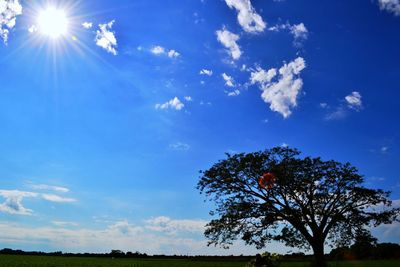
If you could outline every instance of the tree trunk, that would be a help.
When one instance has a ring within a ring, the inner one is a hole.
[[[324,242],[318,241],[312,245],[312,246],[314,253],[314,260],[312,264],[313,267],[326,267],[328,266],[326,260],[325,261],[324,248]]]

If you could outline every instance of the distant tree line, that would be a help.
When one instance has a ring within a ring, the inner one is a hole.
[[[15,250],[9,248],[0,249],[0,255],[52,256],[73,257],[87,257],[110,258],[141,258],[164,259],[186,259],[196,261],[249,261],[255,257],[251,255],[242,255],[236,256],[232,255],[224,256],[213,256],[199,255],[195,256],[181,255],[149,255],[145,253],[135,252],[124,252],[120,250],[113,250],[108,253],[64,253],[60,251],[52,252],[31,251]],[[400,245],[393,243],[377,243],[375,238],[368,236],[359,238],[353,245],[340,247],[333,249],[330,253],[325,255],[328,260],[377,260],[400,259]],[[279,255],[282,261],[308,261],[312,260],[313,255],[307,255],[301,252],[291,253],[292,254]]]
[[[51,256],[74,257],[87,257],[110,258],[135,258],[176,259],[186,259],[204,261],[219,261],[232,260],[247,261],[253,258],[255,256],[249,255],[245,256],[245,255],[236,256],[232,255],[224,256],[213,256],[199,255],[195,256],[183,255],[167,255],[161,254],[149,255],[145,253],[135,252],[126,252],[119,250],[112,250],[108,253],[64,253],[60,251],[52,252],[30,251],[16,250],[8,248],[3,248],[5,249],[0,250],[0,255],[16,255],[39,256]]]
[[[329,255],[331,259],[338,260],[367,260],[373,260],[400,259],[400,245],[392,243],[382,243],[378,244],[355,244],[349,247],[340,247],[332,250]]]
[[[354,243],[350,246],[343,246],[333,249],[330,253],[330,258],[337,260],[369,259],[400,259],[400,245],[392,243],[377,243],[377,239],[367,232],[360,232],[356,237]]]
[[[41,256],[53,256],[76,257],[101,257],[108,258],[112,257],[117,258],[145,258],[149,256],[145,253],[135,252],[126,252],[126,253],[120,250],[113,250],[109,253],[64,253],[60,251],[52,252],[31,251],[15,250],[9,248],[5,248],[1,250],[0,251],[0,255],[18,255]]]

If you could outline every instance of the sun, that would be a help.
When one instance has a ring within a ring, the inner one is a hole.
[[[39,13],[37,20],[38,24],[38,31],[42,34],[51,38],[55,39],[63,36],[67,33],[68,29],[68,19],[64,10],[59,9],[52,7],[48,7]]]

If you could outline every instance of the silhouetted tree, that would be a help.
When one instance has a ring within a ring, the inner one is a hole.
[[[353,245],[349,249],[354,253],[357,258],[358,259],[362,259],[373,258],[374,254],[373,256],[374,249],[377,243],[377,239],[370,234],[370,232],[366,231],[362,231],[358,233],[357,233],[355,237],[355,241]]]
[[[111,256],[116,258],[125,256],[125,253],[123,251],[119,250],[112,250],[110,253]]]
[[[343,164],[332,160],[324,161],[320,158],[313,158],[309,157],[301,158],[298,150],[286,147],[276,147],[271,149],[253,153],[227,154],[227,158],[218,162],[209,169],[202,172],[197,187],[210,200],[215,202],[217,208],[209,213],[218,217],[207,224],[205,235],[209,240],[209,244],[228,246],[239,237],[248,244],[252,244],[261,250],[269,240],[283,241],[288,246],[304,248],[312,248],[314,253],[314,264],[319,267],[327,266],[324,255],[324,243],[329,240],[331,244],[349,244],[359,231],[366,231],[364,227],[371,224],[376,226],[383,223],[390,223],[397,219],[400,209],[391,208],[391,202],[388,198],[390,193],[382,190],[367,189],[362,185],[363,177],[349,163]],[[379,206],[379,211],[368,208]]]

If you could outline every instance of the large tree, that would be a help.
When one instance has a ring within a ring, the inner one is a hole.
[[[216,218],[207,224],[205,234],[211,244],[227,247],[236,239],[241,238],[247,243],[261,249],[271,240],[282,241],[288,246],[308,249],[312,248],[314,253],[315,265],[321,267],[326,265],[324,254],[324,245],[329,244],[343,245],[348,244],[361,232],[366,232],[369,226],[392,223],[398,217],[400,209],[392,207],[389,197],[390,193],[386,191],[364,188],[363,183],[363,177],[358,173],[357,169],[348,163],[344,164],[331,160],[326,162],[320,158],[301,157],[299,150],[286,147],[277,147],[267,150],[253,153],[227,154],[227,158],[216,163],[209,169],[201,172],[201,176],[197,188],[216,204],[216,209],[209,213]]]

